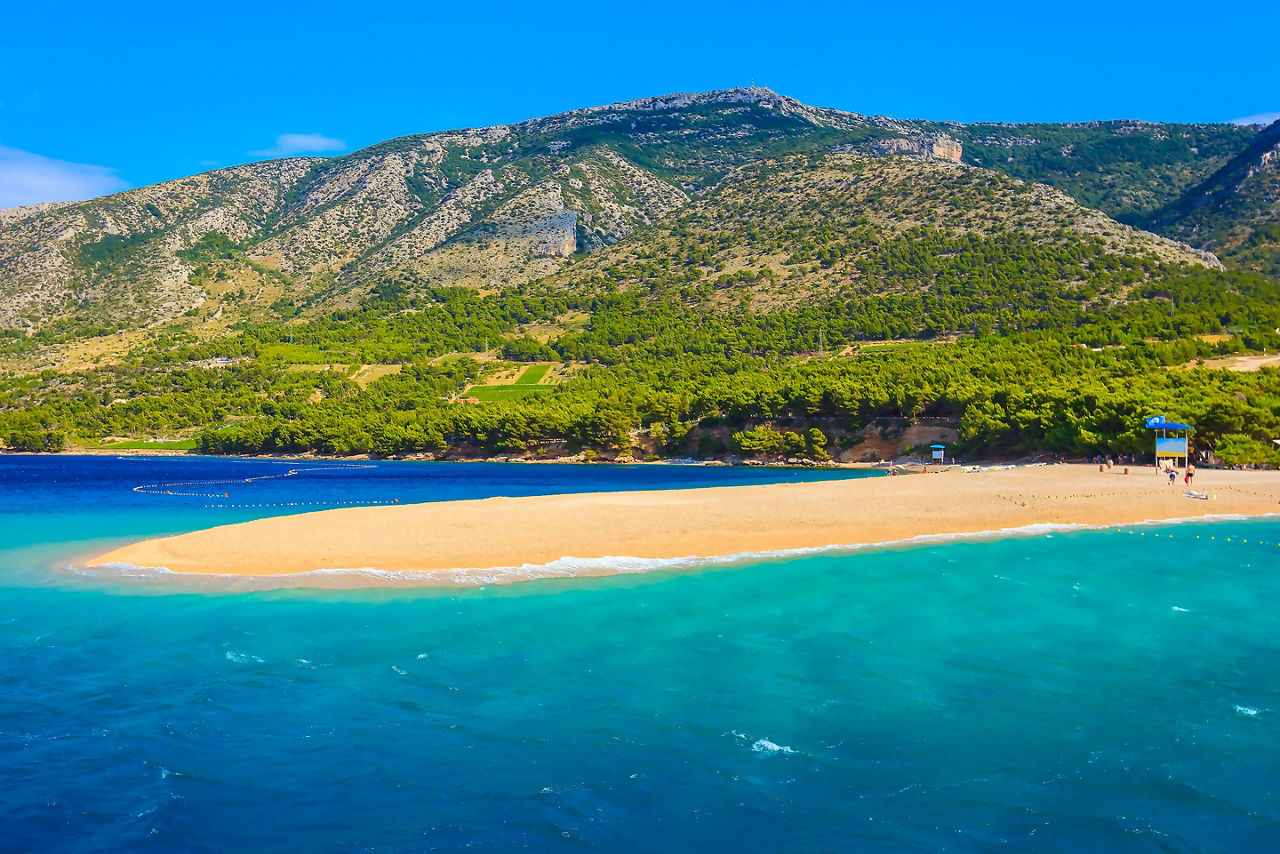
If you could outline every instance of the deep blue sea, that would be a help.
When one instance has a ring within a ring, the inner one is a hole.
[[[832,473],[720,468],[380,463],[367,467],[190,458],[0,457],[0,851],[728,851],[1280,851],[1280,522],[1274,520],[1143,527],[877,549],[680,572],[542,581],[476,589],[288,590],[234,594],[78,575],[62,569],[72,556],[133,538],[336,504],[747,483],[838,476]]]

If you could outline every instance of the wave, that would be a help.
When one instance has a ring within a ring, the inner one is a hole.
[[[1208,514],[1196,516],[1144,520],[1140,522],[1101,526],[1108,529],[1114,528],[1163,526],[1168,525],[1196,523],[1209,523],[1233,521],[1238,522],[1256,520],[1271,520],[1280,517],[1280,513],[1272,513],[1251,515],[1223,513],[1224,514]]]

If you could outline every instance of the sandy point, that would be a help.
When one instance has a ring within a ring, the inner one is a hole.
[[[596,493],[489,499],[331,510],[251,521],[135,543],[91,559],[86,567],[157,567],[178,574],[275,578],[284,586],[376,586],[389,583],[427,585],[520,580],[536,575],[598,575],[618,571],[618,556],[655,561],[898,542],[922,536],[972,534],[1045,525],[1103,526],[1226,515],[1258,516],[1280,512],[1280,472],[1199,470],[1192,486],[1170,482],[1149,466],[1101,470],[1095,465],[1052,465],[967,471],[956,467],[921,475],[678,490]],[[548,567],[545,572],[479,572],[491,568]]]

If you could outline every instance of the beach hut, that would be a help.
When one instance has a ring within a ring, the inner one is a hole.
[[[1176,461],[1180,457],[1184,468],[1189,460],[1188,446],[1190,433],[1195,429],[1192,425],[1169,421],[1164,415],[1149,416],[1145,421],[1145,428],[1155,432],[1156,463],[1158,467],[1162,459],[1172,459]]]
[[[932,453],[932,460],[941,464],[945,462],[945,444],[933,444],[930,446]]]

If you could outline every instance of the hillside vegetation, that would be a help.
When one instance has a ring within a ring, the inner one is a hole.
[[[1048,184],[1068,194],[1087,207],[1097,209],[1122,222],[1145,226],[1154,212],[1175,201],[1246,148],[1254,137],[1257,129],[1227,124],[1192,125],[1128,121],[1112,121],[1068,124],[945,124],[938,127],[964,143],[964,161],[1026,180]]]
[[[1211,249],[1236,266],[1280,278],[1280,125],[1280,120],[1261,131],[1247,148],[1194,188],[1153,215],[1149,226],[1173,237]]]
[[[27,450],[177,438],[205,452],[558,456],[744,456],[854,459],[892,445],[913,424],[939,425],[961,454],[1143,452],[1142,416],[1156,411],[1197,423],[1196,445],[1229,461],[1267,461],[1280,430],[1280,370],[1234,373],[1200,366],[1208,358],[1280,345],[1280,283],[1273,271],[1274,161],[1268,135],[1229,127],[1137,124],[960,126],[883,119],[814,108],[760,89],[646,99],[495,128],[402,138],[336,159],[296,159],[239,167],[89,202],[0,211],[0,440]],[[1125,225],[1107,214],[1150,223],[1187,244]]]
[[[915,308],[915,321],[949,332],[995,322],[995,315],[1030,305],[1082,308],[1107,297],[1120,298],[1158,266],[1221,266],[1214,256],[1120,224],[1054,190],[960,164],[911,158],[833,154],[798,156],[753,164],[736,172],[705,197],[627,241],[576,263],[548,282],[576,291],[597,292],[622,287],[677,293],[686,299],[764,308],[834,299],[875,302],[896,317]]]

